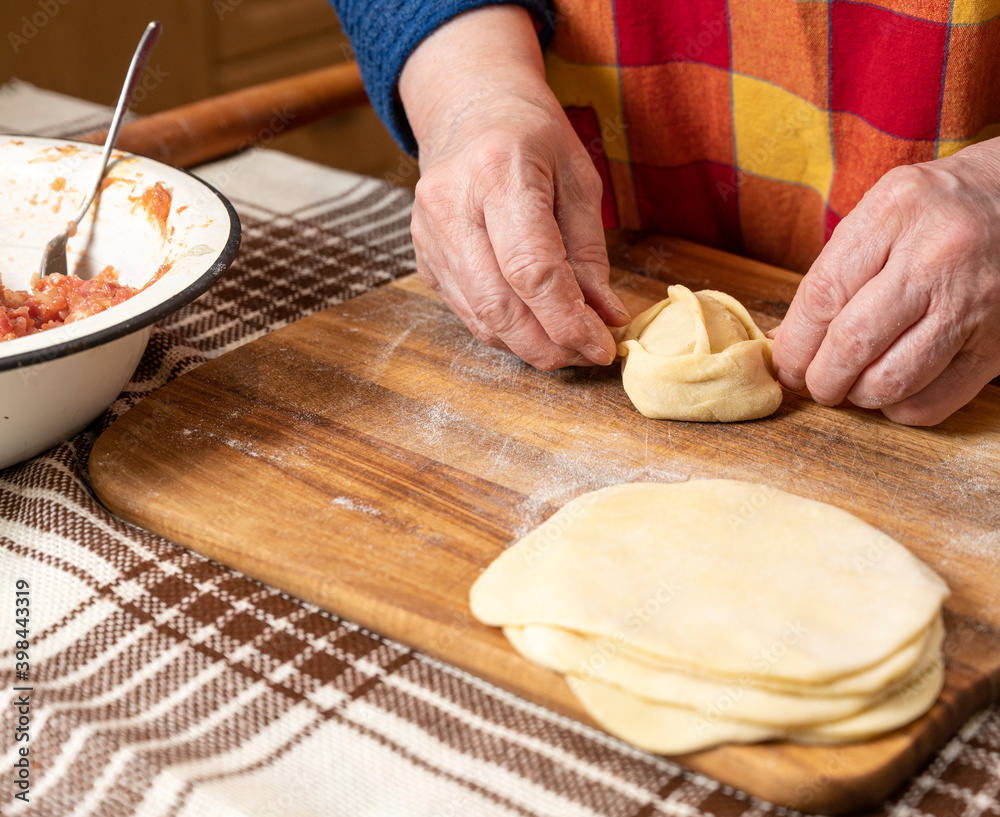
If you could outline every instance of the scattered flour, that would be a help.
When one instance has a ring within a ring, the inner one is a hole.
[[[333,505],[341,507],[353,512],[359,513],[372,516],[381,516],[381,512],[377,509],[370,506],[364,503],[353,500],[347,496],[333,497],[329,502]]]

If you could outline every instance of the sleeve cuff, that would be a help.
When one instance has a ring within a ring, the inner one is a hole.
[[[413,156],[417,156],[417,146],[398,94],[398,81],[404,65],[409,56],[424,39],[444,24],[463,12],[493,5],[517,5],[525,8],[533,14],[542,47],[546,45],[553,32],[555,15],[548,0],[431,0],[425,3],[405,0],[331,0],[336,8],[345,32],[351,40],[368,95],[377,114],[401,147]]]

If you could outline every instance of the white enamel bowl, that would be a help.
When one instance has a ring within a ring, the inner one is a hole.
[[[118,271],[120,283],[141,288],[165,262],[172,266],[160,280],[122,304],[74,323],[0,343],[0,469],[18,463],[47,449],[85,427],[114,401],[137,367],[155,323],[199,296],[227,269],[238,251],[241,233],[238,218],[231,204],[213,188],[186,172],[144,157],[115,153],[107,175],[112,179],[68,243],[69,271],[88,279],[109,265]],[[44,244],[66,226],[96,175],[101,147],[55,139],[0,136],[0,274],[7,289],[26,289],[38,267]],[[173,195],[165,228],[141,201],[142,194],[158,181]]]

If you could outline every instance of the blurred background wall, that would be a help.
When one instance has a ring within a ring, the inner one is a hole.
[[[350,47],[327,0],[0,0],[0,84],[14,78],[48,89],[111,106],[116,103],[131,55],[146,24],[156,18],[163,23],[163,32],[151,58],[133,110],[139,114],[156,112],[228,91],[326,66],[352,57]],[[399,150],[369,106],[349,114],[276,136],[268,146],[326,164],[380,178],[412,188],[418,176],[415,163]]]

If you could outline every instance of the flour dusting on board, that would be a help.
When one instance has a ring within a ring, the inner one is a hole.
[[[540,524],[555,511],[580,494],[623,483],[640,482],[674,482],[683,481],[691,477],[689,472],[678,472],[654,465],[631,467],[609,461],[594,451],[591,455],[572,453],[557,457],[548,467],[548,472],[534,482],[533,489],[517,509],[518,523],[512,534],[511,542],[517,541]]]
[[[449,363],[449,372],[454,375],[457,382],[474,382],[482,384],[493,385],[508,383],[529,369],[528,365],[510,353],[487,346],[469,334],[464,344],[458,348]]]
[[[380,516],[381,514],[379,510],[365,503],[343,496],[339,497],[335,497],[330,500],[331,504],[345,509],[354,512],[372,516]]]
[[[471,338],[449,362],[449,382],[462,384],[460,389],[437,389],[429,382],[422,402],[417,402],[406,421],[410,433],[405,445],[426,457],[452,465],[523,496],[513,508],[511,543],[515,541],[579,494],[620,483],[639,481],[675,482],[690,478],[690,470],[670,456],[654,455],[643,444],[636,455],[636,440],[646,435],[630,411],[624,421],[619,406],[608,399],[620,389],[617,370],[571,369],[547,373],[535,371],[506,351],[492,349]]]
[[[339,326],[352,341],[336,354],[328,354],[333,336],[327,323],[317,322],[292,345],[268,349],[256,366],[244,367],[242,391],[250,378],[266,406],[277,405],[286,423],[280,434],[258,439],[254,407],[245,407],[246,417],[230,418],[216,437],[205,428],[199,433],[296,478],[314,479],[328,489],[329,513],[349,511],[373,525],[397,521],[396,494],[379,486],[397,471],[419,487],[426,469],[433,491],[418,491],[420,503],[435,504],[434,513],[448,514],[454,506],[512,544],[580,494],[613,485],[640,481],[677,482],[695,478],[726,478],[760,482],[802,495],[834,491],[841,506],[885,527],[921,532],[920,548],[942,560],[972,556],[991,564],[1000,564],[1000,505],[994,501],[1000,486],[1000,430],[975,422],[945,434],[901,428],[869,413],[826,409],[790,396],[776,417],[757,423],[709,424],[651,421],[636,412],[624,394],[618,365],[539,372],[507,352],[481,344],[439,303],[420,296],[403,297],[391,286],[380,303],[364,299],[343,305]],[[355,435],[359,454],[339,455],[340,442]],[[420,530],[422,547],[434,546],[435,530]],[[381,457],[370,469],[364,457],[365,445]],[[301,352],[311,344],[319,351],[313,356]]]
[[[905,522],[908,507],[951,506],[945,501],[922,495],[932,484],[913,484],[891,465],[898,453],[883,436],[882,420],[850,412],[829,412],[826,437],[814,430],[800,438],[800,447],[791,447],[772,422],[710,425],[650,421],[635,414],[622,395],[618,367],[561,370],[548,373],[536,371],[507,352],[490,348],[467,335],[454,339],[445,375],[429,366],[426,387],[407,391],[416,403],[407,420],[405,447],[515,492],[509,521],[513,543],[579,494],[618,484],[641,481],[674,482],[707,477],[759,481],[800,494],[805,483],[815,485],[818,462],[835,466],[856,490],[854,496]],[[934,546],[942,560],[953,554],[971,554],[990,563],[1000,563],[1000,524],[989,528],[988,522],[999,514],[991,508],[1000,484],[993,454],[999,447],[979,440],[956,457],[935,446],[926,431],[895,428],[918,453],[913,456],[941,477],[932,483],[938,495],[947,486],[962,522],[940,513],[932,520]],[[974,519],[987,526],[970,536],[970,520]],[[405,391],[402,383],[393,382],[390,370],[386,386]],[[705,439],[717,440],[718,449],[706,448]],[[848,498],[840,503],[856,512]]]

